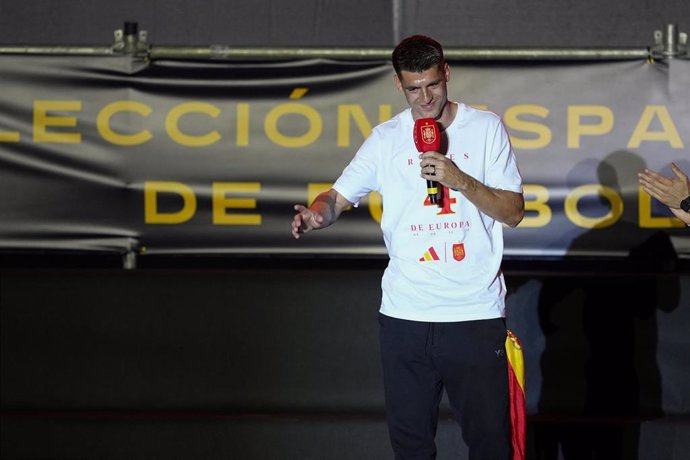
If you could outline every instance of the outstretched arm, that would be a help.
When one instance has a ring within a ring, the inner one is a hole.
[[[311,231],[327,227],[336,221],[344,209],[352,205],[348,200],[334,189],[330,189],[329,191],[319,194],[308,208],[299,204],[294,206],[296,213],[292,222],[292,234],[295,239],[299,239],[301,234]]]

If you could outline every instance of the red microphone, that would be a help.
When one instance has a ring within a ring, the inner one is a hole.
[[[415,121],[413,135],[416,148],[420,152],[435,151],[440,151],[441,141],[440,131],[434,118],[420,118]],[[438,186],[436,181],[427,180],[427,190],[431,204],[436,204],[438,200]]]

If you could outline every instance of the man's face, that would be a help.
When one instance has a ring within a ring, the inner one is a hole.
[[[412,110],[413,119],[424,118],[432,118],[437,119],[441,116],[447,102],[447,83],[450,73],[448,64],[446,62],[441,69],[439,66],[434,66],[422,72],[416,72],[402,71],[399,77],[396,73],[394,76],[395,83],[398,89],[403,92],[409,105]]]

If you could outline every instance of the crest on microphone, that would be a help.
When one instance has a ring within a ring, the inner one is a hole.
[[[436,140],[436,130],[433,125],[423,125],[421,128],[421,136],[423,141],[427,144],[433,144]]]

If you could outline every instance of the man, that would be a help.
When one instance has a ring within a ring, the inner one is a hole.
[[[660,201],[668,207],[674,215],[686,224],[690,226],[690,179],[675,163],[671,163],[672,170],[677,178],[663,176],[652,170],[646,169],[638,174],[640,184],[644,191]]]
[[[500,268],[503,250],[502,223],[514,227],[524,218],[524,204],[520,173],[505,129],[498,116],[447,99],[447,83],[451,75],[440,44],[428,37],[416,35],[405,39],[393,50],[394,82],[410,107],[375,128],[330,190],[319,195],[308,208],[297,204],[291,232],[296,240],[305,233],[331,225],[349,205],[355,205],[371,191],[379,191],[383,198],[382,231],[390,259],[382,280],[382,299],[379,316],[380,340],[389,431],[395,459],[433,459],[436,454],[435,437],[441,396],[444,387],[473,459],[511,459],[507,364],[505,353],[506,327],[504,319],[505,284]],[[438,124],[444,141],[440,150],[419,154],[413,140],[414,122],[421,118],[434,118]],[[442,188],[439,205],[429,203],[425,180],[436,181]]]

